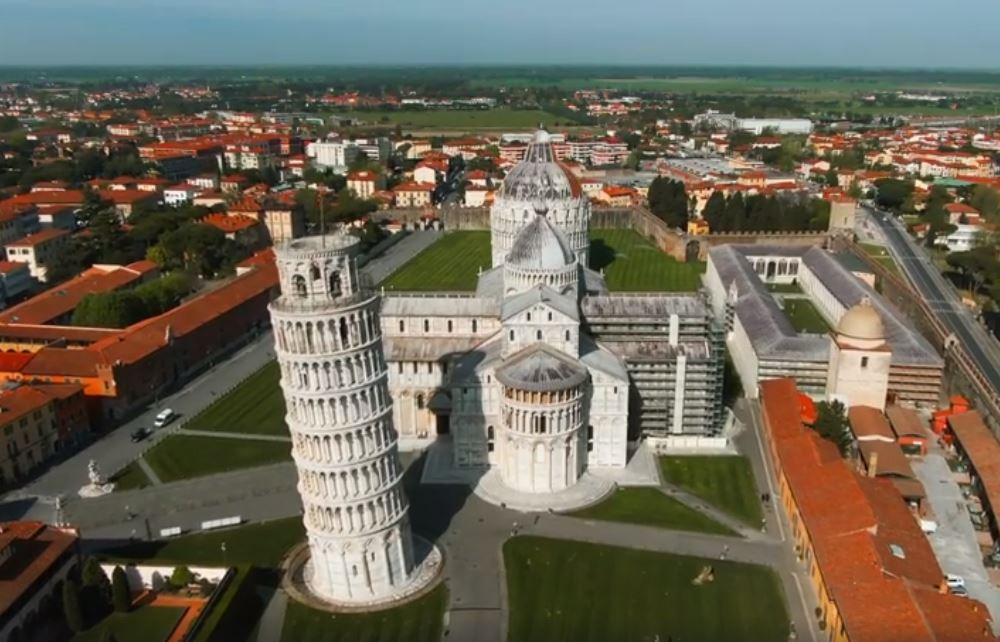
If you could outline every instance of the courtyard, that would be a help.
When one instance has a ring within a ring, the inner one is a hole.
[[[590,268],[603,271],[610,291],[694,291],[700,287],[700,277],[705,268],[704,262],[682,263],[665,254],[636,232],[626,229],[591,229]],[[419,254],[387,278],[382,284],[387,290],[410,291],[475,291],[479,271],[489,269],[491,265],[490,234],[486,231],[457,231],[445,234],[443,238]]]
[[[804,333],[822,334],[828,332],[830,328],[827,322],[818,311],[812,302],[805,298],[784,298],[783,307],[785,314],[797,332]]]

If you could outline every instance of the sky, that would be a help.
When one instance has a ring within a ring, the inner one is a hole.
[[[0,65],[186,65],[329,64],[333,65],[462,64],[610,64],[800,66],[1000,69],[1000,0],[951,0],[944,4],[927,0],[838,0],[830,3],[799,0],[471,0],[296,0],[287,6],[279,0],[0,0]]]

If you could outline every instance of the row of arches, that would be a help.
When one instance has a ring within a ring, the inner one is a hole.
[[[505,404],[503,410],[503,417],[504,425],[511,431],[524,434],[536,434],[540,435],[553,434],[561,434],[579,428],[582,420],[582,411],[579,404],[575,404],[562,408],[543,411],[535,410],[526,410],[509,406]]]
[[[286,401],[289,416],[295,421],[310,427],[328,428],[353,424],[379,415],[385,412],[389,404],[387,388],[384,384],[377,384],[369,388],[348,394],[339,395],[335,394],[328,398],[304,399],[290,395]]]
[[[797,275],[799,268],[799,259],[795,258],[768,259],[762,258],[757,259],[752,259],[753,269],[757,275],[767,279],[777,276]]]
[[[400,492],[398,488],[377,498],[356,505],[332,507],[324,507],[308,503],[306,510],[307,519],[310,527],[319,531],[341,535],[362,533],[387,526],[406,508]]]
[[[315,498],[329,500],[340,500],[355,499],[389,487],[397,481],[401,471],[394,458],[384,457],[368,463],[360,465],[349,471],[334,471],[328,472],[299,469],[302,487]]]
[[[293,448],[296,454],[305,459],[322,464],[334,464],[362,459],[380,452],[395,442],[389,421],[379,421],[369,426],[350,431],[343,431],[328,435],[312,435],[296,432],[292,432]]]
[[[385,371],[386,366],[381,350],[365,350],[355,354],[341,356],[318,362],[309,363],[286,360],[281,361],[282,379],[290,385],[304,391],[332,391],[372,381]]]
[[[345,351],[364,345],[380,337],[380,331],[377,313],[373,310],[361,309],[339,317],[326,320],[294,321],[279,319],[275,331],[275,335],[278,348],[284,352],[299,354],[327,354]]]

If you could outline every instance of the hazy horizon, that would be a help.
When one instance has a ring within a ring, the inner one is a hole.
[[[983,0],[955,0],[947,9],[961,31],[937,29],[932,17],[912,12],[910,7],[893,8],[859,0],[845,0],[823,12],[795,0],[760,0],[753,2],[675,0],[667,6],[653,0],[625,0],[588,7],[566,0],[535,2],[520,0],[463,6],[438,0],[417,3],[388,0],[377,5],[335,0],[303,0],[287,9],[263,0],[176,0],[169,3],[153,0],[0,0],[5,23],[0,41],[0,65],[35,67],[62,66],[515,66],[519,65],[845,68],[917,70],[926,69],[990,71],[1000,66],[1000,40],[995,37],[995,25],[1000,23],[1000,3]]]

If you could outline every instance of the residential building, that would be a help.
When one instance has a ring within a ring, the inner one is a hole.
[[[11,488],[40,467],[64,451],[84,442],[88,438],[90,427],[87,408],[81,386],[75,383],[55,384],[33,384],[5,383],[0,389],[0,487]]]
[[[8,261],[23,263],[28,265],[31,276],[40,282],[47,282],[47,266],[68,242],[70,235],[67,231],[58,229],[47,229],[7,244],[5,249]]]
[[[356,195],[360,198],[367,199],[372,197],[376,189],[376,184],[380,176],[376,172],[369,170],[359,170],[361,171],[350,172],[347,176],[347,180],[346,184],[347,188],[353,190]]]
[[[0,261],[0,299],[5,307],[25,297],[35,287],[35,282],[32,277],[27,263],[7,261]]]
[[[168,188],[163,191],[163,200],[165,205],[176,207],[189,202],[205,189],[189,183],[182,183]]]
[[[411,182],[398,185],[393,189],[395,196],[395,203],[397,207],[423,207],[431,204],[432,195],[435,186],[431,183],[423,183]]]

